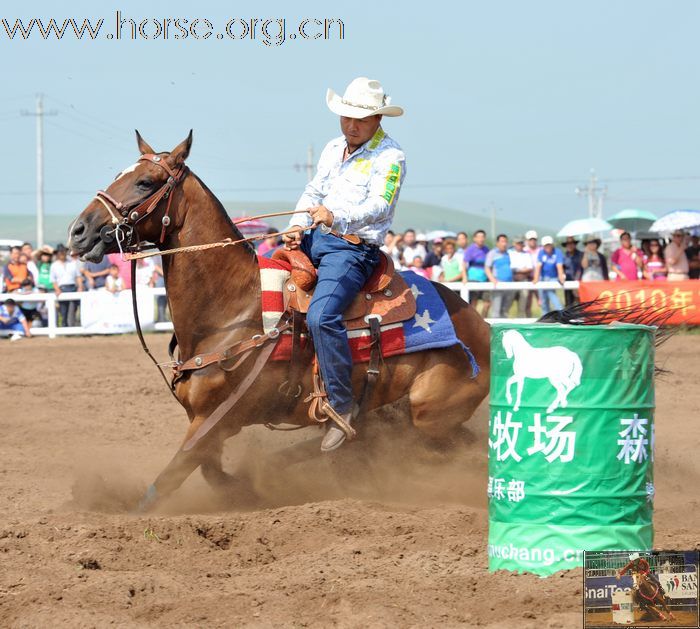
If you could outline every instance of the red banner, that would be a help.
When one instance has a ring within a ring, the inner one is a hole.
[[[606,310],[625,310],[639,306],[671,313],[666,323],[676,325],[686,324],[700,325],[700,280],[672,281],[606,281],[580,282],[579,299],[584,302],[597,300],[600,308]]]

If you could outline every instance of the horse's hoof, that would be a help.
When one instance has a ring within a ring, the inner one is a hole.
[[[151,510],[156,503],[159,497],[157,490],[152,483],[147,489],[145,494],[138,504],[135,510],[135,514],[143,514]]]

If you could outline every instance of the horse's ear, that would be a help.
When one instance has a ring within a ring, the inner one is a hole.
[[[135,130],[138,148],[141,154],[154,154],[156,153],[150,145],[143,139],[138,130]]]
[[[184,140],[172,150],[170,156],[175,166],[181,166],[185,161],[189,155],[192,143],[193,134],[191,129],[186,139]]]

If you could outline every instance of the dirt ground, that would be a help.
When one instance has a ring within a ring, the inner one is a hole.
[[[697,620],[698,616],[696,611],[675,611],[673,620],[650,619],[650,614],[643,614],[635,610],[635,626],[648,627],[693,627],[697,626]],[[611,612],[599,612],[586,615],[585,627],[601,627],[613,625]]]
[[[264,502],[250,505],[240,495],[216,496],[196,472],[159,513],[143,517],[129,514],[127,506],[170,459],[185,431],[186,420],[133,336],[110,338],[35,339],[0,343],[3,371],[0,389],[0,627],[143,627],[324,626],[365,627],[403,626],[581,627],[581,569],[545,578],[487,571],[486,452],[487,404],[483,404],[469,423],[461,450],[444,457],[407,441],[384,448],[392,453],[381,461],[348,466],[349,458],[361,459],[362,450],[349,448],[336,459],[317,459],[280,473],[260,474],[265,454],[300,439],[318,438],[313,429],[292,433],[273,433],[253,427],[232,440],[226,452],[227,469],[251,478]],[[678,335],[660,349],[660,363],[671,372],[657,380],[656,485],[656,546],[660,548],[697,548],[700,544],[700,464],[697,453],[700,442],[698,366],[700,335]],[[158,354],[165,357],[165,334],[151,337]]]

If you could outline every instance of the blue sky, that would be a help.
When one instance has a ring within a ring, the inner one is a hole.
[[[201,3],[121,1],[114,5],[72,1],[69,9],[45,2],[22,3],[4,0],[2,16],[13,24],[16,18],[104,18],[103,34],[113,31],[117,8],[128,18],[206,18],[220,28],[231,18],[285,18],[288,34],[303,18],[341,18],[345,25],[345,40],[288,40],[280,46],[264,46],[260,41],[206,40],[77,40],[67,34],[62,40],[8,40],[0,28],[4,80],[0,98],[0,127],[5,147],[0,162],[0,232],[3,214],[34,212],[34,119],[18,113],[34,108],[34,94],[44,92],[46,108],[58,112],[45,120],[47,212],[75,214],[87,204],[93,190],[104,186],[137,156],[132,130],[137,127],[156,150],[169,150],[194,128],[191,166],[222,200],[294,201],[306,178],[291,166],[304,160],[310,142],[318,154],[326,141],[338,134],[338,120],[325,106],[325,91],[330,85],[340,92],[354,76],[364,75],[381,80],[394,101],[407,109],[404,118],[385,119],[385,129],[401,143],[407,155],[407,177],[401,197],[478,213],[494,203],[504,218],[555,226],[586,213],[586,203],[573,192],[593,166],[609,190],[605,214],[630,206],[661,212],[680,207],[697,207],[700,187],[697,117],[700,113],[700,86],[697,70],[700,3],[689,1],[490,2],[371,3],[276,2]]]

